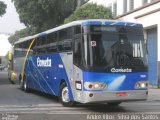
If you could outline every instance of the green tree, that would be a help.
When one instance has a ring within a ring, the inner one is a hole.
[[[25,28],[19,31],[16,31],[14,35],[10,36],[8,39],[11,44],[12,44],[18,40],[20,38],[21,38],[32,35],[36,34],[38,30],[37,29],[36,27],[28,27],[26,28]]]
[[[104,6],[91,3],[88,3],[84,5],[77,8],[74,13],[67,18],[66,18],[64,23],[66,23],[77,20],[92,19],[112,19],[112,13],[110,9],[105,7]]]
[[[6,10],[7,6],[4,2],[0,1],[0,16],[4,15],[6,12]]]
[[[19,15],[20,19],[21,22],[24,23],[27,28],[24,29],[16,32],[16,33],[9,38],[10,42],[12,43],[18,40],[19,38],[24,37],[38,33],[55,27],[59,25],[64,23],[64,19],[74,12],[73,11],[76,9],[77,4],[77,0],[12,0],[12,1],[14,4]]]
[[[32,26],[33,27],[37,27],[41,30],[39,31],[44,31],[44,30],[52,28],[63,23],[65,18],[67,17],[75,10],[76,6],[76,0],[11,0],[13,1],[17,11],[19,13],[20,21],[26,25],[28,27]]]

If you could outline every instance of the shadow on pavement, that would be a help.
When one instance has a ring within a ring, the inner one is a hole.
[[[59,98],[56,96],[55,96],[48,94],[37,91],[32,89],[32,91],[31,89],[29,93],[25,93],[28,94],[33,94],[40,97],[43,97],[49,100],[52,100],[53,102],[54,104],[54,102],[59,103]],[[16,88],[18,89],[22,91],[20,88]],[[24,92],[24,91],[23,90],[23,92]]]

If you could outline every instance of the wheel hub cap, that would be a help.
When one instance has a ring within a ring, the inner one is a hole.
[[[69,99],[68,88],[66,87],[64,87],[62,91],[62,98],[63,102],[69,102],[70,100]]]

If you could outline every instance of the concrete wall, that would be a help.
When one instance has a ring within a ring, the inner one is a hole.
[[[113,13],[113,3],[115,3],[116,1],[117,5],[117,16],[124,14],[123,8],[124,6],[124,2],[127,2],[127,11],[125,12],[129,12],[130,10],[130,0],[89,0],[89,2],[96,3],[100,5],[105,5],[103,6],[109,7],[111,4],[112,8],[111,6],[112,10]],[[134,9],[135,9],[139,7],[143,6],[143,0],[134,0]],[[148,0],[148,3],[152,2],[150,1],[152,0]]]

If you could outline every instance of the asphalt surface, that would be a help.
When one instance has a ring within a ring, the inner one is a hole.
[[[20,89],[18,85],[16,84],[12,84],[8,81],[7,76],[7,72],[3,71],[2,73],[0,70],[0,120],[2,119],[4,120],[9,117],[10,119],[9,120],[14,118],[16,120],[55,120],[67,119],[72,120],[80,120],[87,119],[85,120],[99,119],[97,120],[102,119],[106,120],[111,119],[115,119],[119,120],[121,119],[126,120],[131,119],[131,116],[130,117],[125,119],[125,114],[129,115],[134,115],[138,114],[139,118],[139,119],[136,120],[144,119],[141,114],[158,114],[160,115],[160,92],[158,96],[155,91],[153,95],[151,90],[149,93],[149,99],[146,101],[125,102],[121,104],[118,106],[109,106],[106,104],[93,104],[85,105],[79,104],[75,107],[63,107],[59,102],[57,97],[46,95],[36,91],[32,91],[31,93],[26,93]],[[96,119],[94,115],[99,115]],[[160,116],[157,116],[156,118],[160,119]],[[110,118],[107,116],[111,114]],[[151,116],[154,117],[156,116]]]

